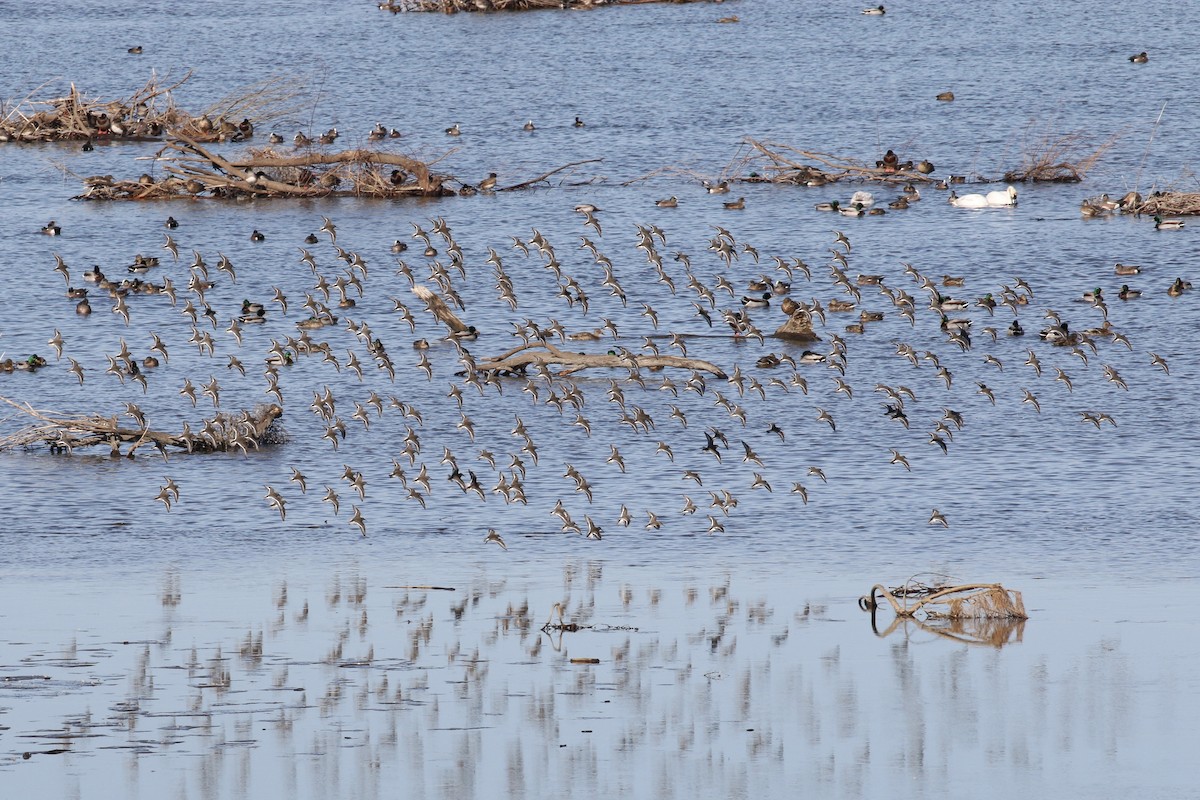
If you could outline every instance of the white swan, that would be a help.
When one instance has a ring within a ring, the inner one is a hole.
[[[949,197],[949,203],[954,206],[960,208],[968,208],[972,209],[985,208],[989,206],[988,198],[981,194],[969,194],[958,196],[953,190]]]
[[[1000,191],[992,191],[987,193],[986,200],[988,205],[994,207],[1013,206],[1017,205],[1017,191],[1013,186],[1009,185],[1006,190]]]

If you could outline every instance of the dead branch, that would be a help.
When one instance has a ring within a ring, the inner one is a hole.
[[[722,378],[726,377],[726,373],[713,363],[699,359],[676,356],[660,355],[649,356],[634,354],[626,350],[619,354],[610,353],[596,354],[567,352],[548,342],[531,342],[516,347],[499,356],[480,360],[477,365],[480,370],[504,373],[521,372],[531,365],[541,364],[562,366],[559,376],[569,375],[584,369],[603,368],[632,370],[647,369],[657,370],[668,367],[706,372]]]
[[[414,286],[411,290],[413,294],[426,303],[427,310],[437,319],[447,326],[451,334],[468,332],[471,328],[459,318],[447,305],[444,301],[428,288],[423,286]]]
[[[860,607],[874,613],[880,604],[875,596],[879,595],[890,604],[897,617],[914,618],[918,611],[924,610],[924,619],[1028,619],[1020,592],[1006,589],[1000,584],[967,584],[943,588],[920,597],[913,605],[909,606],[907,593],[900,601],[892,591],[880,584],[872,586],[870,594],[859,599]]]
[[[221,413],[204,420],[200,432],[192,433],[187,425],[179,435],[152,429],[147,425],[140,427],[121,426],[118,415],[107,417],[96,415],[67,415],[35,409],[31,405],[0,396],[0,400],[38,422],[0,439],[0,451],[46,445],[54,452],[72,452],[77,448],[108,444],[114,455],[120,454],[121,445],[128,445],[125,455],[131,458],[142,445],[151,445],[166,457],[166,448],[170,447],[189,452],[215,452],[254,448],[282,441],[284,435],[276,423],[284,411],[279,405],[260,405],[252,411],[237,414]]]
[[[497,192],[505,192],[526,189],[536,184],[544,182],[551,176],[563,171],[583,164],[592,163],[600,163],[604,159],[597,158],[572,162],[549,171],[535,178],[516,184],[496,189]]]

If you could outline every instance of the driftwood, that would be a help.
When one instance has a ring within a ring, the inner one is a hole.
[[[603,159],[596,158],[577,161],[569,163],[549,171],[537,177],[512,185],[496,189],[497,192],[506,192],[527,189],[544,182],[550,177],[558,173],[579,165],[591,163],[601,163]]]
[[[723,0],[386,0],[378,5],[379,10],[389,11],[393,14],[407,12],[439,12],[449,14],[468,12],[518,11],[549,9],[588,9],[609,5],[630,5],[668,2],[677,3],[710,2],[719,3]]]
[[[634,371],[644,368],[655,370],[670,367],[710,373],[724,379],[727,373],[713,363],[699,359],[678,356],[633,354],[626,350],[621,353],[591,354],[564,351],[548,342],[531,342],[515,347],[499,356],[481,359],[476,365],[479,370],[503,373],[522,372],[531,365],[559,365],[565,368],[557,373],[562,377],[585,369],[600,368],[623,369]]]
[[[1005,183],[1026,182],[1081,182],[1087,173],[1116,142],[1116,136],[1112,137],[1093,148],[1086,143],[1085,136],[1080,133],[1061,135],[1042,134],[1027,149],[1020,167],[1005,172],[1001,179]]]
[[[171,139],[157,155],[169,177],[157,181],[146,174],[135,180],[114,181],[111,176],[99,176],[85,179],[86,192],[74,199],[99,200],[124,199],[139,200],[205,196],[222,198],[253,197],[261,198],[280,197],[370,196],[375,197],[431,196],[454,194],[444,184],[450,176],[436,174],[430,169],[439,159],[428,163],[409,156],[366,149],[357,149],[334,153],[309,152],[302,155],[284,154],[272,149],[251,150],[236,157],[226,157],[216,154],[188,136],[181,135]]]
[[[0,142],[19,142],[143,140],[160,139],[169,133],[179,133],[203,141],[240,141],[253,136],[253,126],[295,111],[294,100],[299,92],[283,79],[269,79],[234,93],[200,113],[190,113],[175,105],[172,93],[191,78],[191,71],[178,81],[164,83],[156,74],[126,99],[106,100],[87,97],[72,83],[66,96],[42,100],[34,100],[32,93],[19,101],[0,107]],[[240,123],[251,119],[253,123],[239,128]]]
[[[446,303],[431,290],[423,286],[414,286],[410,291],[426,304],[427,309],[434,317],[447,326],[451,334],[460,333],[466,333],[470,331],[470,327],[465,323],[448,307]]]
[[[795,311],[776,331],[774,335],[778,337],[803,342],[819,341],[820,338],[813,330],[811,313],[805,309],[801,308]]]
[[[34,419],[38,422],[0,440],[0,451],[47,444],[53,452],[72,452],[77,448],[108,444],[113,455],[119,455],[121,445],[129,445],[124,455],[131,458],[142,445],[156,448],[166,459],[168,447],[191,452],[241,451],[283,441],[283,431],[275,424],[284,411],[279,405],[260,405],[252,411],[238,414],[220,413],[203,421],[200,431],[193,433],[186,424],[182,433],[176,434],[150,429],[143,417],[127,412],[140,426],[121,426],[118,416],[103,417],[98,415],[66,415],[34,409],[31,405],[0,397],[2,401]]]
[[[910,162],[904,162],[901,169],[889,170],[851,158],[813,151],[803,150],[779,143],[761,141],[748,137],[742,143],[748,150],[742,157],[744,168],[750,170],[737,179],[747,182],[760,182],[805,185],[819,185],[847,180],[889,183],[933,183],[937,180],[912,168]]]
[[[874,614],[880,604],[877,595],[888,602],[898,617],[915,619],[918,612],[923,612],[922,620],[941,619],[1027,619],[1021,592],[1006,589],[1000,584],[967,584],[940,588],[934,591],[922,594],[911,606],[908,601],[913,592],[903,591],[899,600],[896,593],[880,584],[871,587],[871,592],[859,600],[860,607]]]

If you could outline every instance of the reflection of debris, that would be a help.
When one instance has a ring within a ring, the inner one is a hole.
[[[911,579],[905,586],[889,589],[879,584],[872,587],[870,594],[860,598],[859,607],[871,613],[872,628],[881,639],[903,626],[907,633],[911,624],[920,630],[963,642],[1000,647],[1013,641],[1020,641],[1027,616],[1020,591],[1006,589],[1000,584],[968,584],[952,586],[938,585],[930,586]],[[876,615],[882,599],[888,601],[897,616],[888,628],[881,632],[876,625]],[[920,598],[910,606],[907,600],[913,597]]]
[[[879,605],[876,595],[880,595],[889,602],[898,617],[915,618],[918,612],[924,612],[924,620],[944,618],[957,619],[1027,619],[1020,592],[1005,589],[1001,584],[967,584],[940,588],[925,594],[910,607],[907,602],[910,592],[906,589],[902,596],[906,601],[902,604],[897,598],[895,593],[880,584],[876,584],[869,595],[859,599],[859,607],[874,613]]]

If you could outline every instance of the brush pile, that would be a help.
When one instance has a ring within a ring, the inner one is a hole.
[[[703,2],[719,2],[723,0],[387,0],[378,5],[379,10],[388,11],[394,14],[406,12],[438,12],[450,14],[461,12],[481,12],[522,11],[552,9],[588,9],[596,7],[614,5],[629,5],[667,2],[680,3]]]

